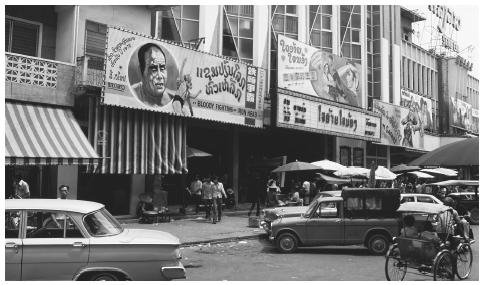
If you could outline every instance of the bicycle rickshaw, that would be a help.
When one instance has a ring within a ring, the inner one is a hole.
[[[469,277],[473,260],[473,256],[469,241],[462,237],[446,233],[447,234],[439,234],[440,241],[436,242],[422,239],[399,236],[393,239],[393,243],[386,255],[385,268],[385,274],[388,281],[402,281],[405,277],[408,268],[413,269],[412,274],[429,275],[433,275],[433,280],[453,280],[455,275],[462,280]],[[408,215],[412,215],[418,217],[417,222],[431,221],[434,225],[439,226],[454,227],[453,215],[449,214],[443,215],[452,209],[448,206],[437,204],[408,202],[401,204],[397,211],[403,216]],[[447,218],[437,220],[440,214]]]

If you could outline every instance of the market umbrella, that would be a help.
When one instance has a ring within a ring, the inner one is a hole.
[[[470,138],[460,141],[448,144],[427,153],[409,163],[409,165],[428,166],[479,166],[479,139],[478,138]]]
[[[375,179],[382,180],[392,180],[396,178],[398,176],[383,166],[378,166],[376,170],[375,171]]]
[[[457,176],[458,174],[458,172],[454,170],[445,168],[437,168],[433,169],[422,169],[421,172],[433,173],[434,174],[439,174],[447,176]]]
[[[321,168],[317,166],[310,163],[298,161],[294,161],[296,162],[291,162],[284,165],[278,167],[271,172],[289,172],[302,171],[317,170],[321,170]]]
[[[369,173],[369,169],[358,167],[347,167],[340,169],[335,172],[334,171],[334,175],[341,177],[355,177],[359,176],[363,177],[367,177],[368,173]]]
[[[325,160],[316,161],[311,163],[317,166],[321,167],[322,170],[332,171],[336,171],[340,169],[344,168],[346,167],[336,162],[328,160],[329,159],[323,159]]]
[[[430,179],[435,177],[431,175],[420,171],[413,171],[411,172],[407,172],[407,174],[410,174],[418,178]]]
[[[198,149],[192,147],[188,147],[187,145],[187,150],[186,150],[188,159],[189,158],[196,157],[208,157],[213,155],[211,154]]]
[[[391,168],[391,171],[395,173],[400,173],[409,172],[413,171],[420,170],[420,167],[416,166],[412,166],[404,164],[400,164]]]

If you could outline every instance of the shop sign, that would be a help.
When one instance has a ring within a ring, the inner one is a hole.
[[[108,27],[105,60],[105,82],[103,90],[103,103],[106,104],[166,113],[182,116],[207,119],[236,124],[259,127],[263,127],[263,101],[266,88],[266,73],[264,69],[259,68],[215,55],[204,53],[175,44],[135,33],[114,27]]]
[[[461,25],[461,21],[459,17],[449,8],[443,5],[428,5],[428,9],[435,15],[440,19],[440,23],[437,27],[440,33],[444,33],[446,28],[447,24],[454,28],[457,31],[459,31]]]
[[[341,103],[358,107],[362,107],[361,76],[361,65],[338,56],[321,50],[298,41],[278,34],[277,64],[278,76],[278,87]]]
[[[380,141],[380,118],[373,113],[369,114],[367,111],[355,110],[344,105],[331,102],[325,100],[310,98],[310,96],[303,96],[289,95],[278,93],[278,110],[277,115],[278,121],[277,125],[281,127],[285,127],[347,137],[358,138],[371,141]]]
[[[401,106],[405,107],[409,109],[416,114],[419,120],[419,123],[421,127],[423,132],[424,129],[428,129],[433,130],[434,128],[432,117],[432,100],[429,99],[401,88]]]
[[[381,131],[381,142],[384,144],[419,149],[424,149],[424,133],[423,133],[418,115],[414,110],[399,106],[386,103],[379,100],[374,100],[374,112],[380,114],[382,122]]]
[[[450,115],[452,119],[451,120],[453,126],[462,128],[466,130],[471,130],[472,126],[472,105],[454,97],[450,97],[451,99],[451,113]]]

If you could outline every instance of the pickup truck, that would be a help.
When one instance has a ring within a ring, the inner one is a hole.
[[[354,189],[342,190],[342,196],[325,197],[317,198],[301,216],[290,216],[284,217],[280,215],[278,219],[269,222],[263,221],[262,225],[269,235],[269,240],[273,242],[280,252],[289,253],[296,251],[297,247],[329,245],[351,245],[362,244],[367,247],[371,254],[384,255],[388,249],[393,237],[399,235],[399,221],[396,211],[400,203],[400,194],[398,189]]]

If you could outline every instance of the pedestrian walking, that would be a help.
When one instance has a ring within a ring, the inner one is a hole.
[[[212,208],[213,206],[213,221],[214,225],[217,221],[219,222],[221,221],[222,209],[222,202],[223,202],[222,198],[227,196],[224,189],[223,184],[223,183],[219,181],[218,176],[214,176],[213,181],[213,188],[212,186],[213,192],[212,190],[213,195],[212,199],[213,203]]]
[[[203,199],[205,204],[206,214],[205,218],[208,220],[211,216],[211,213],[213,201],[213,184],[210,176],[207,176],[204,181],[202,185],[202,191]]]
[[[256,216],[259,217],[260,215],[260,203],[263,203],[262,195],[264,199],[264,197],[263,193],[265,193],[263,183],[262,183],[260,175],[257,173],[255,173],[248,190],[248,200],[252,203],[249,211],[248,214],[249,218],[256,205]]]
[[[303,205],[308,205],[310,202],[310,189],[311,183],[307,180],[305,180],[302,185],[303,199]]]
[[[15,180],[14,185],[14,194],[16,197],[21,199],[30,198],[30,192],[28,183],[25,181],[23,179],[21,175],[18,175]]]
[[[193,202],[195,205],[195,213],[198,214],[199,210],[199,206],[201,202],[202,198],[202,182],[199,175],[195,175],[194,179],[191,183],[188,189],[191,195]]]

